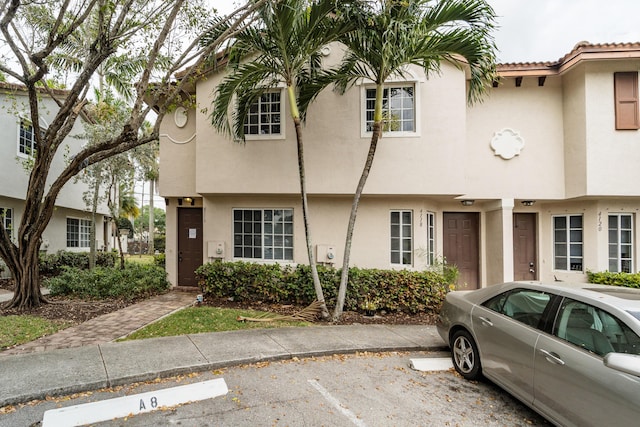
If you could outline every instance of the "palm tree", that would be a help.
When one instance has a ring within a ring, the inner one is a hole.
[[[317,300],[322,304],[322,314],[325,319],[329,317],[313,253],[305,174],[302,126],[307,107],[299,109],[298,97],[299,89],[313,80],[321,68],[321,48],[334,41],[350,27],[349,21],[337,21],[334,16],[336,2],[332,0],[282,0],[267,2],[257,10],[259,16],[258,25],[248,26],[235,34],[235,40],[228,53],[228,65],[230,73],[217,88],[213,103],[212,124],[218,129],[226,132],[239,141],[245,141],[244,125],[252,106],[267,92],[283,82],[286,87],[290,110],[296,133],[298,167],[307,251]],[[232,104],[235,110],[230,121],[228,111]]]
[[[469,102],[477,101],[495,76],[495,47],[491,33],[494,27],[495,13],[485,0],[380,0],[358,2],[358,7],[347,9],[345,19],[358,20],[358,30],[343,34],[341,41],[349,48],[340,67],[324,76],[323,85],[335,82],[337,89],[343,93],[359,81],[368,81],[375,84],[376,94],[371,140],[367,157],[354,195],[347,229],[340,285],[333,319],[337,320],[342,315],[348,280],[350,251],[359,202],[373,162],[378,142],[383,132],[383,126],[393,126],[383,119],[383,96],[385,83],[391,76],[403,76],[407,66],[417,66],[422,68],[427,76],[439,71],[443,61],[470,70]],[[312,94],[305,99],[314,99]]]

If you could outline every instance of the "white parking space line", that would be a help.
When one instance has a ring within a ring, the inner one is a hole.
[[[330,403],[341,413],[349,419],[355,426],[362,427],[366,427],[366,424],[361,420],[352,412],[348,409],[337,399],[328,392],[323,386],[319,384],[317,380],[308,380],[308,383],[313,387]]]
[[[42,427],[61,427],[78,426],[139,414],[185,403],[208,399],[227,394],[229,390],[223,378],[165,389],[101,401],[45,411],[42,423]]]
[[[415,370],[422,371],[445,371],[454,367],[450,358],[417,358],[415,359],[410,359],[410,367]]]

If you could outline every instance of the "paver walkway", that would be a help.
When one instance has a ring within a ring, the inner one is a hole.
[[[0,352],[0,356],[23,354],[58,349],[100,344],[110,342],[127,335],[148,324],[177,310],[193,304],[196,300],[196,293],[176,291],[171,292],[151,298],[117,311],[96,317],[80,324],[61,331],[4,351]]]

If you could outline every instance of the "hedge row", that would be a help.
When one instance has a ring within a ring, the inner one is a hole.
[[[589,283],[602,284],[635,288],[640,288],[640,273],[633,273],[611,272],[606,271],[602,272],[595,272],[587,271],[587,274]]]
[[[39,258],[39,266],[40,274],[47,277],[56,276],[62,273],[64,267],[68,267],[87,270],[89,267],[89,253],[85,252],[76,252],[60,251],[53,254],[41,254]],[[118,259],[118,252],[96,252],[95,262],[96,266],[105,267],[114,267]]]
[[[195,272],[204,297],[224,298],[232,298],[237,301],[260,301],[273,303],[308,304],[315,300],[315,294],[309,266],[300,264],[296,267],[242,262],[214,262],[203,265]],[[451,288],[457,276],[457,271],[451,267],[445,268],[444,272],[430,271],[399,271],[351,268],[344,309],[354,311],[369,309],[413,313],[438,310],[446,294]],[[318,270],[326,302],[330,306],[335,305],[341,270],[318,265]]]
[[[62,267],[62,271],[58,276],[45,279],[44,285],[49,288],[51,295],[64,295],[85,298],[101,299],[110,298],[120,298],[130,301],[163,293],[169,289],[170,285],[167,279],[167,274],[163,268],[152,265],[130,263],[123,269],[115,267],[97,267],[91,270],[86,270],[70,267]]]

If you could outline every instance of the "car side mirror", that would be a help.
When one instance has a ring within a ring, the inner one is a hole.
[[[631,354],[621,353],[607,353],[604,358],[604,365],[612,369],[636,376],[640,377],[640,356]]]

